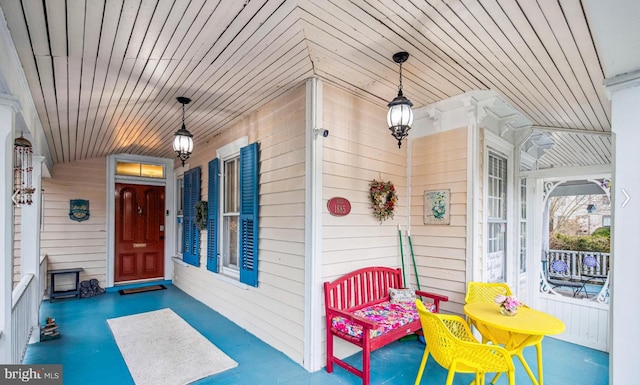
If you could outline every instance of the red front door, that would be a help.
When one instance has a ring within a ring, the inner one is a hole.
[[[165,188],[160,186],[151,186],[117,183],[115,201],[115,268],[114,281],[119,282],[164,277],[164,228]]]

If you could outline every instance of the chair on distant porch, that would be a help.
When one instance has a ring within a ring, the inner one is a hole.
[[[607,271],[601,267],[597,257],[591,254],[587,254],[582,258],[581,275],[589,279],[593,279],[600,280],[604,282],[608,276]]]
[[[571,281],[571,272],[566,262],[561,259],[556,259],[549,265],[549,273],[547,279],[554,289],[558,287],[565,287],[571,289],[574,297],[575,297],[582,291],[584,291],[586,296],[585,281]]]
[[[587,285],[590,284],[600,285],[600,286],[604,285],[608,277],[608,272],[606,268],[602,268],[597,258],[592,254],[584,254],[581,260],[581,265],[580,269],[581,278],[584,283],[584,287],[585,295],[588,297]]]

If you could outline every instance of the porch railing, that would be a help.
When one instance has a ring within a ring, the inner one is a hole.
[[[606,253],[585,251],[557,250],[548,250],[546,254],[545,268],[546,272],[550,278],[558,278],[579,281],[587,279],[591,277],[597,277],[606,278],[609,272],[610,258],[610,253]],[[568,271],[561,273],[556,272],[551,269],[552,263],[557,260],[561,260],[565,262],[568,268]],[[591,261],[590,263],[585,263],[585,259]]]
[[[34,280],[35,274],[25,274],[20,281],[12,293],[11,336],[11,357],[13,363],[22,363],[27,347],[34,331],[37,327],[38,313],[46,285],[46,268],[47,261],[46,256],[41,258],[39,269],[39,280]]]
[[[25,274],[13,291],[11,320],[12,324],[12,331],[11,335],[12,341],[12,363],[21,363],[22,361],[34,327],[33,322],[33,312],[34,308],[33,303],[36,299],[39,283],[34,281],[34,274]]]

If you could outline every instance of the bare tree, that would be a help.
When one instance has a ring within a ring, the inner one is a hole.
[[[575,234],[580,230],[581,226],[575,214],[579,210],[584,209],[590,200],[590,195],[577,195],[573,196],[565,196],[551,197],[549,201],[549,231],[551,236],[558,233],[569,234]]]

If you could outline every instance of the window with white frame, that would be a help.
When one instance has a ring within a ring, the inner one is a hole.
[[[221,197],[223,202],[222,211],[223,224],[222,229],[223,236],[222,247],[223,251],[222,256],[222,265],[225,273],[237,276],[238,272],[239,242],[238,229],[239,231],[239,152],[232,157],[223,160],[223,171],[220,177],[222,181]]]
[[[488,156],[487,179],[487,233],[486,237],[487,245],[487,282],[505,282],[506,270],[507,226],[507,159],[490,150]]]
[[[208,169],[209,180],[208,189],[207,250],[207,267],[209,271],[237,279],[241,282],[253,286],[258,286],[258,232],[259,196],[258,143],[247,144],[247,138],[244,137],[217,150],[217,157],[209,162]]]
[[[526,178],[520,178],[520,221],[519,244],[519,269],[520,273],[526,273],[526,267],[527,225],[527,198],[526,194],[527,186],[527,182]]]

